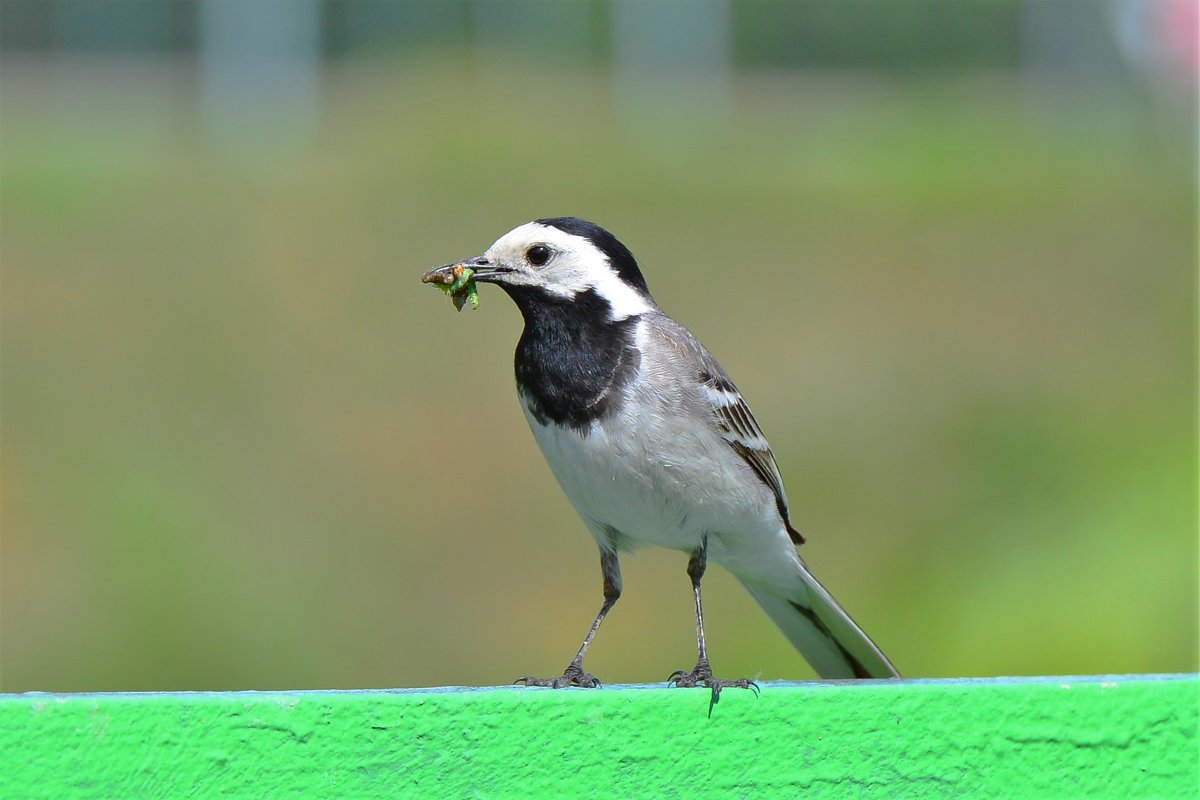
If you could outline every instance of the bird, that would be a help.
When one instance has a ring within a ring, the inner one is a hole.
[[[899,678],[897,669],[812,573],[796,549],[805,540],[794,526],[777,462],[757,420],[737,387],[707,349],[654,301],[635,255],[608,230],[578,217],[553,217],[522,224],[499,238],[483,254],[430,270],[424,279],[449,281],[467,273],[473,282],[497,285],[513,300],[525,323],[513,357],[520,405],[549,468],[598,546],[604,600],[578,651],[562,674],[547,678],[524,676],[513,682],[527,686],[596,688],[601,681],[584,670],[584,659],[600,627],[623,593],[619,555],[642,547],[655,546],[686,553],[696,621],[697,659],[692,670],[676,670],[667,680],[675,687],[709,687],[715,703],[722,688],[759,689],[750,678],[720,679],[713,674],[705,636],[701,583],[710,560],[731,572],[822,679]]]

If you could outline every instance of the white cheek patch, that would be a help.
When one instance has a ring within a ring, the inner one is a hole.
[[[650,304],[640,292],[622,280],[609,264],[607,257],[588,241],[553,228],[541,228],[545,233],[542,238],[558,250],[556,256],[543,273],[548,281],[548,288],[567,296],[574,296],[591,290],[608,302],[612,309],[612,321],[618,321],[650,310]]]
[[[606,269],[607,276],[592,286],[598,295],[607,300],[612,309],[611,315],[612,321],[618,321],[633,316],[645,313],[651,309],[650,305],[641,293],[621,280],[611,269]]]

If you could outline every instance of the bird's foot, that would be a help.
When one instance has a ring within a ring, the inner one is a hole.
[[[724,688],[737,688],[750,689],[757,697],[760,690],[756,683],[746,678],[727,680],[715,678],[707,661],[699,661],[691,672],[677,670],[670,675],[667,683],[677,688],[691,688],[702,686],[710,688],[711,692],[709,711],[711,716],[712,707],[719,701],[720,692]]]
[[[552,678],[539,678],[524,676],[517,679],[514,683],[529,686],[546,687],[556,689],[574,686],[582,688],[599,688],[602,684],[596,677],[582,670],[581,664],[572,663],[565,671],[563,675]]]

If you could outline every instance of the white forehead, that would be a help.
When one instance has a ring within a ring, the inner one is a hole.
[[[514,229],[497,240],[489,249],[489,253],[513,256],[522,254],[533,244],[544,244],[561,253],[572,254],[597,266],[607,265],[607,260],[604,254],[587,239],[571,234],[554,227],[534,222],[529,222]]]

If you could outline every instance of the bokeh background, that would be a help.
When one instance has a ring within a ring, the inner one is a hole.
[[[1196,671],[1197,665],[1195,4],[1170,0],[910,0],[505,2],[0,0],[0,265],[2,269],[2,690],[26,691],[380,687],[505,683],[522,674],[557,674],[572,656],[602,597],[595,547],[553,481],[520,415],[510,369],[521,320],[502,292],[483,286],[479,311],[461,313],[416,278],[425,268],[479,253],[505,231],[536,216],[579,215],[609,227],[638,254],[658,301],[706,342],[748,395],[781,463],[808,562],[907,675],[916,677]],[[695,659],[690,591],[681,554],[647,550],[623,559],[626,593],[594,644],[587,666],[608,682],[656,682]],[[710,642],[717,671],[773,679],[813,674],[725,572],[706,579]]]

